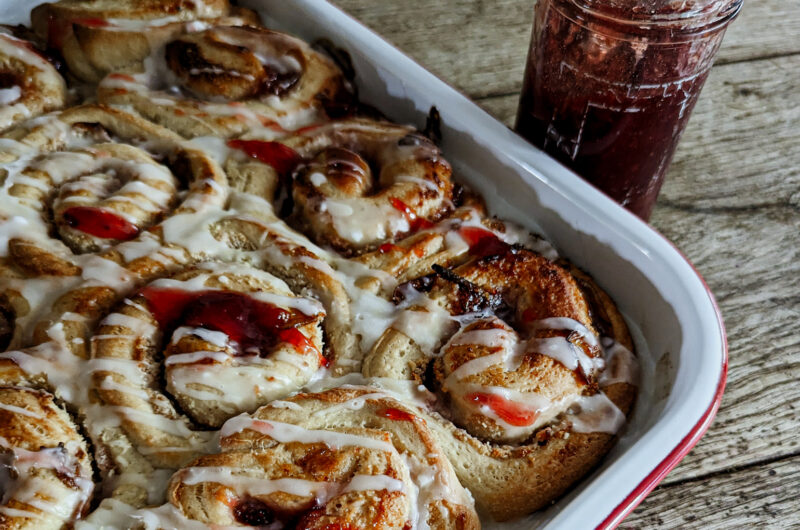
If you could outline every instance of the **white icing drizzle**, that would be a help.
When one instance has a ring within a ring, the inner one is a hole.
[[[183,484],[193,485],[209,482],[221,484],[233,490],[240,496],[261,496],[278,492],[282,492],[302,497],[315,497],[318,504],[323,505],[335,496],[349,492],[374,490],[403,491],[403,482],[384,475],[356,475],[345,485],[335,483],[293,478],[270,479],[259,477],[247,476],[252,470],[226,467],[190,467],[179,471]]]
[[[18,366],[24,373],[32,376],[45,375],[57,395],[70,402],[81,402],[85,389],[81,375],[82,371],[82,360],[74,356],[64,345],[53,342],[49,342],[23,350],[14,350],[0,353],[0,359],[8,359]]]
[[[590,357],[580,348],[575,345],[564,337],[548,337],[546,338],[535,338],[528,341],[526,345],[526,351],[535,352],[553,358],[570,370],[574,371],[580,369],[586,374],[591,374],[595,372],[597,367],[603,360]]]
[[[24,408],[8,404],[0,403],[0,409],[8,411],[13,413],[31,417],[35,419],[46,419],[41,414],[30,411]]]
[[[0,105],[8,105],[15,102],[21,98],[22,94],[21,88],[18,86],[12,86],[12,87],[0,89]]]
[[[572,331],[578,333],[581,337],[590,347],[599,348],[600,344],[596,336],[587,328],[582,324],[574,319],[562,317],[553,317],[544,319],[537,320],[531,323],[531,328],[535,330],[547,329]]]
[[[156,326],[147,322],[141,318],[127,315],[120,313],[111,313],[102,320],[100,324],[106,326],[117,326],[124,327],[132,331],[135,336],[149,336],[154,335],[157,329]]]
[[[186,336],[192,335],[218,347],[225,347],[228,343],[228,336],[223,332],[197,327],[179,326],[173,333],[171,341],[173,344],[177,343]],[[178,356],[172,356],[165,361],[175,362],[174,357]]]
[[[305,444],[322,443],[333,449],[349,446],[359,446],[364,448],[392,452],[394,448],[391,443],[371,437],[333,431],[305,429],[291,424],[273,421],[257,419],[246,415],[241,415],[230,419],[223,426],[220,431],[220,436],[224,438],[245,430],[250,430],[264,434],[281,443],[298,442]]]
[[[74,455],[80,450],[78,441],[68,441],[59,447],[48,448],[32,451],[16,447],[4,438],[0,437],[0,447],[11,452],[3,456],[4,462],[0,462],[0,469],[9,468],[14,470],[13,478],[7,483],[3,478],[4,504],[12,499],[39,511],[33,512],[0,506],[0,512],[13,517],[26,517],[38,519],[47,515],[66,520],[71,518],[74,510],[88,501],[94,488],[94,484],[91,478],[77,475],[81,467]],[[68,487],[51,475],[43,475],[34,471],[44,469],[69,477],[73,486]]]

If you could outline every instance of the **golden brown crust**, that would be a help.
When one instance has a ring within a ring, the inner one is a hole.
[[[65,81],[48,60],[35,49],[32,43],[0,33],[0,107],[0,132],[22,121],[59,108],[65,105],[67,98],[67,93]]]
[[[294,396],[283,402],[261,408],[251,417],[236,417],[223,427],[221,443],[223,453],[200,458],[174,476],[170,486],[170,501],[186,515],[208,524],[237,524],[265,525],[278,521],[300,528],[358,527],[363,528],[399,529],[423,523],[434,529],[471,529],[479,527],[478,518],[423,419],[407,406],[376,389],[350,388]]]
[[[556,264],[533,252],[504,244],[480,232],[485,239],[469,250],[475,256],[460,256],[462,264],[410,283],[454,315],[475,313],[479,314],[448,338],[433,363],[432,380],[423,374],[431,359],[408,334],[389,328],[365,359],[365,373],[371,376],[396,377],[428,382],[442,394],[442,415],[434,413],[431,424],[464,485],[472,491],[478,506],[497,520],[510,520],[543,507],[561,494],[600,460],[612,443],[619,419],[609,423],[614,414],[629,414],[636,395],[635,381],[614,381],[601,389],[613,405],[604,421],[594,420],[599,432],[577,432],[593,428],[591,423],[576,431],[571,409],[592,406],[585,399],[596,394],[603,364],[598,333],[632,351],[633,346],[626,325],[611,299],[585,274],[566,263]],[[568,368],[573,349],[584,353],[583,361]],[[537,352],[536,348],[558,346],[547,354]],[[607,408],[609,402],[598,396],[598,402]]]
[[[364,119],[353,119],[333,123],[281,141],[296,152],[304,162],[294,172],[291,191],[295,207],[291,221],[318,244],[332,247],[343,255],[350,256],[370,251],[427,227],[450,214],[452,210],[453,186],[451,179],[452,170],[432,141],[410,128]]]
[[[628,349],[634,351],[634,346],[630,333],[624,319],[613,301],[607,293],[597,285],[591,276],[571,263],[564,264],[570,270],[586,300],[593,321],[603,335],[611,337]]]
[[[86,444],[69,417],[53,400],[53,396],[45,392],[17,387],[0,387],[0,456],[6,476],[3,481],[3,497],[0,512],[0,527],[11,529],[60,529],[69,521],[87,510],[94,488],[89,452]]]
[[[194,2],[185,0],[153,1],[131,1],[115,2],[78,0],[55,3],[46,3],[34,8],[31,14],[32,26],[37,36],[51,48],[60,51],[73,75],[82,81],[98,82],[109,72],[140,65],[143,60],[159,47],[184,31],[188,23],[195,21],[222,25],[259,24],[259,17],[249,9],[231,8],[227,0],[217,0]]]
[[[230,137],[263,127],[278,133],[284,133],[327,120],[326,108],[348,102],[352,99],[341,71],[330,59],[315,51],[307,43],[286,34],[258,27],[217,26],[206,30],[181,36],[170,41],[162,55],[155,56],[144,68],[122,70],[108,76],[98,87],[98,98],[101,102],[132,106],[142,115],[189,138],[204,136]]]

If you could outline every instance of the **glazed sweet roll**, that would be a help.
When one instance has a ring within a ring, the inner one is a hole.
[[[332,248],[343,256],[357,255],[428,227],[449,214],[453,208],[453,187],[450,166],[433,142],[412,128],[364,118],[336,121],[320,126],[306,128],[302,133],[271,140],[258,139],[259,132],[228,142],[232,146],[269,165],[288,182],[293,209],[287,220],[319,245]]]
[[[246,266],[218,264],[202,264],[173,277],[156,280],[143,288],[102,320],[93,338],[93,366],[102,367],[107,359],[141,362],[142,376],[152,371],[157,362],[156,352],[163,351],[163,370],[166,389],[181,407],[196,423],[217,427],[233,415],[254,410],[259,406],[301,388],[328,360],[323,356],[321,323],[326,314],[317,300],[294,295],[284,282],[268,274]],[[115,374],[113,370],[100,370],[95,377],[98,395],[106,402],[125,407],[128,394],[118,392],[116,384],[107,393],[102,386],[109,376],[123,376],[127,373]],[[136,387],[137,381],[119,379]]]
[[[241,256],[245,256],[247,261],[285,281],[294,291],[308,294],[321,302],[327,314],[324,321],[325,343],[330,370],[333,375],[339,376],[359,370],[362,356],[352,329],[352,317],[348,292],[349,279],[333,268],[334,257],[321,248],[317,247],[301,234],[294,231],[275,215],[271,203],[253,195],[241,194],[232,197],[230,215],[220,219],[210,226],[210,231],[217,240]],[[274,189],[259,178],[255,183],[248,180],[239,184],[250,189]]]
[[[478,506],[500,520],[512,519],[540,508],[557,497],[600,459],[624,424],[636,394],[635,359],[631,352],[633,348],[625,323],[609,298],[584,274],[579,282],[568,269],[520,245],[510,245],[488,228],[460,227],[459,235],[472,243],[459,264],[451,268],[435,265],[433,273],[398,287],[395,299],[417,326],[391,326],[379,339],[365,361],[365,373],[370,376],[407,378],[429,386],[439,397],[434,428],[464,485],[472,491]]]
[[[251,416],[238,416],[228,421],[221,430],[221,453],[200,457],[174,475],[169,486],[169,501],[182,517],[209,525],[243,525],[276,528],[474,529],[480,526],[468,493],[460,486],[447,459],[428,429],[426,421],[411,408],[378,390],[367,388],[340,388],[316,394],[301,394],[263,407]]]
[[[56,69],[41,52],[36,49],[32,43],[8,34],[0,32],[0,132],[24,120],[60,108],[65,104],[67,97],[66,83]]]
[[[248,10],[231,7],[227,0],[188,1],[184,0],[129,0],[117,1],[64,0],[54,3],[45,3],[33,9],[31,16],[33,30],[48,47],[63,56],[71,74],[83,81],[97,83],[108,73],[142,64],[143,60],[169,40],[186,31],[196,31],[212,25],[259,25],[258,15]]]
[[[187,137],[207,136],[228,137],[263,127],[279,133],[327,120],[326,108],[340,107],[352,98],[340,69],[327,57],[315,51],[305,42],[283,33],[257,27],[214,27],[203,31],[183,35],[169,42],[144,63],[144,70],[121,71],[110,75],[98,86],[98,97],[101,102],[130,105],[146,117]]]
[[[60,529],[87,511],[95,488],[90,454],[86,443],[68,414],[55,403],[52,395],[42,391],[24,388],[3,386],[0,390],[0,481],[3,493],[0,509],[0,527],[11,529]]]
[[[177,135],[120,110],[86,105],[34,121],[7,133],[3,141],[8,162],[2,165],[3,194],[0,215],[0,302],[4,349],[12,348],[0,355],[0,380],[7,384],[42,385],[71,402],[79,397],[81,362],[89,356],[89,336],[94,325],[114,304],[143,282],[214,253],[206,242],[215,239],[202,228],[223,212],[228,196],[225,174],[216,162],[184,143]]]

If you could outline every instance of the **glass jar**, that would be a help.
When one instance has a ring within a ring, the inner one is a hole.
[[[649,218],[668,166],[707,76],[726,29],[741,8],[742,0],[538,0],[524,81],[515,129],[521,134],[643,219]]]

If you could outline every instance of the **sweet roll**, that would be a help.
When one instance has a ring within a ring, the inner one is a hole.
[[[351,97],[341,70],[329,59],[302,41],[286,34],[262,28],[249,27],[216,27],[183,35],[169,42],[144,63],[143,69],[112,73],[101,82],[98,88],[98,97],[101,102],[131,106],[144,116],[187,137],[207,136],[230,137],[262,126],[276,133],[293,130],[329,119],[325,108],[341,109]]]
[[[0,132],[26,119],[63,107],[67,99],[67,88],[64,80],[56,69],[40,51],[30,42],[0,31]]]
[[[3,493],[0,509],[0,527],[11,529],[61,529],[69,522],[87,512],[95,488],[89,448],[69,416],[55,401],[52,395],[42,391],[25,388],[2,386],[0,392],[0,479]]]
[[[460,486],[447,459],[427,427],[427,422],[411,408],[375,388],[351,387],[297,396],[265,406],[251,416],[237,416],[228,421],[221,429],[221,453],[201,457],[173,475],[169,488],[169,501],[185,517],[211,525],[245,525],[281,528],[391,528],[470,529],[480,527],[468,493]]]
[[[140,65],[144,59],[172,38],[186,31],[197,31],[212,25],[259,25],[258,16],[251,11],[230,6],[227,0],[188,1],[184,0],[125,0],[121,1],[95,0],[64,0],[54,3],[45,3],[34,8],[31,13],[32,28],[38,37],[52,51],[62,56],[71,74],[82,81],[96,83],[111,72]]]
[[[489,227],[463,226],[456,232],[469,246],[460,263],[451,267],[435,266],[432,273],[399,286],[394,299],[414,315],[417,326],[392,326],[386,330],[364,362],[366,376],[406,378],[426,385],[440,397],[431,423],[463,484],[472,491],[478,506],[499,520],[515,518],[540,508],[559,496],[575,478],[583,474],[598,461],[624,423],[636,393],[635,361],[632,342],[623,320],[613,303],[585,273],[579,279],[567,268],[519,244],[509,244]]]

